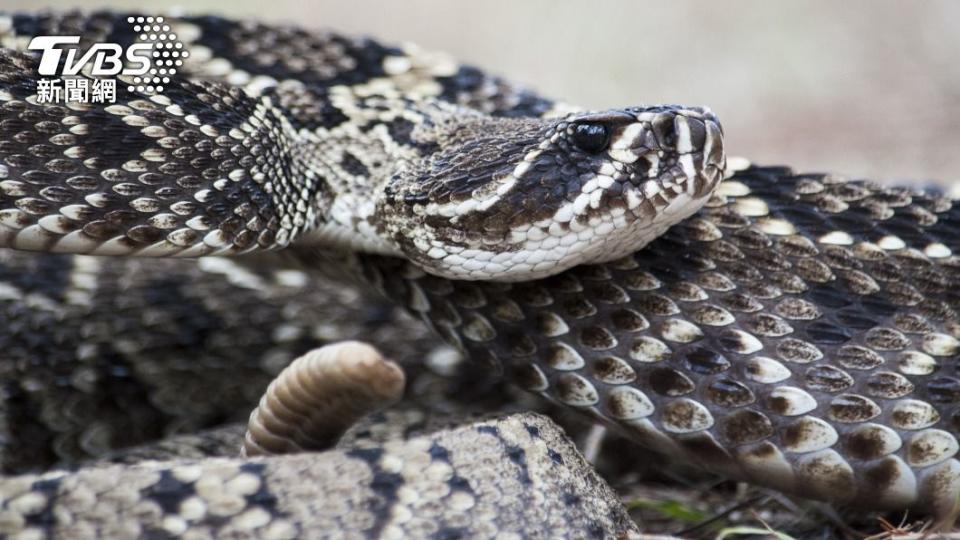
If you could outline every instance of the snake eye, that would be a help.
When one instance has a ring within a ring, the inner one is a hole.
[[[602,124],[588,123],[575,125],[573,136],[573,141],[576,146],[585,152],[593,154],[603,151],[607,147],[610,137],[610,131],[608,127]]]

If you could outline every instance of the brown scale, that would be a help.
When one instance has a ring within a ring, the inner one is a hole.
[[[936,242],[948,247],[960,230],[960,210],[943,198],[818,175],[792,175],[789,170],[752,168],[738,174],[721,188],[704,210],[630,258],[601,265],[580,267],[541,281],[515,284],[452,283],[453,292],[430,294],[435,278],[416,273],[413,283],[400,279],[393,260],[367,259],[370,277],[391,295],[400,298],[415,283],[427,292],[428,303],[457,311],[462,322],[425,313],[470,354],[502,365],[518,384],[606,421],[642,444],[686,458],[713,471],[814,498],[880,507],[915,506],[943,514],[952,506],[960,487],[956,423],[960,416],[960,382],[953,367],[960,353],[960,298],[949,284],[960,283],[960,258],[937,252]]]

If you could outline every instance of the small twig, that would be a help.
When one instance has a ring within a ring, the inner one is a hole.
[[[716,522],[734,512],[745,507],[766,499],[765,495],[759,495],[745,501],[742,501],[715,515],[710,518],[681,531],[672,534],[683,537],[697,530]]]

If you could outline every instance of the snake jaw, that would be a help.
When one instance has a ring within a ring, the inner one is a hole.
[[[458,127],[456,133],[438,135],[447,145],[413,173],[390,181],[377,212],[385,224],[381,231],[410,259],[427,272],[453,279],[515,281],[551,276],[575,265],[610,261],[635,251],[702,206],[721,179],[725,164],[722,130],[716,116],[706,108],[657,106],[572,114],[560,120],[481,119]]]

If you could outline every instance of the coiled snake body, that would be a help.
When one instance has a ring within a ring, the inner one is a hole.
[[[305,264],[329,264],[329,251],[348,249],[349,264],[382,291],[428,321],[444,338],[525,388],[587,413],[645,445],[700,464],[711,471],[809,497],[886,508],[918,507],[947,514],[960,491],[958,452],[960,310],[960,208],[944,196],[780,168],[745,167],[714,189],[725,168],[719,122],[705,109],[669,106],[581,114],[436,55],[327,34],[208,18],[170,20],[192,57],[161,95],[125,92],[115,104],[71,106],[37,104],[35,58],[22,52],[31,35],[82,35],[84,40],[129,43],[138,38],[121,14],[67,14],[3,18],[3,52],[0,56],[0,243],[11,248],[96,255],[203,256],[282,248]]]

